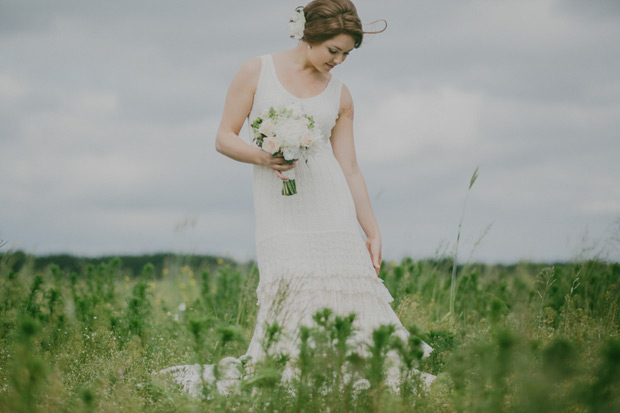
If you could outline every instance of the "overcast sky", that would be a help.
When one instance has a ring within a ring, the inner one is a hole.
[[[348,85],[356,105],[355,135],[357,154],[383,238],[383,259],[435,257],[453,251],[460,217],[464,214],[459,260],[496,262],[568,260],[596,256],[620,261],[620,2],[615,0],[456,1],[358,0],[355,4],[364,23],[383,17],[390,23],[385,33],[367,37],[365,44],[332,72]],[[251,165],[237,162],[216,152],[213,145],[227,87],[241,63],[255,56],[295,46],[288,36],[287,21],[298,0],[224,1],[68,1],[0,0],[0,239],[8,243],[2,250],[21,249],[38,254],[66,252],[85,255],[148,253],[161,251],[228,255],[241,260],[255,257]],[[480,173],[464,207],[470,177],[477,166]]]

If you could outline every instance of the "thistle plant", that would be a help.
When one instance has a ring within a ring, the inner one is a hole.
[[[219,338],[216,344],[215,350],[214,352],[215,354],[214,375],[217,381],[221,377],[219,361],[220,361],[228,344],[235,342],[244,342],[243,335],[242,331],[238,327],[234,326],[218,326],[215,331]]]
[[[602,359],[595,375],[596,379],[589,385],[580,392],[581,399],[589,407],[591,412],[604,412],[617,411],[620,406],[620,396],[617,391],[620,387],[620,341],[616,338],[609,338],[601,351]]]
[[[227,324],[237,320],[238,316],[241,294],[241,274],[237,269],[225,264],[219,268],[215,283],[216,292],[214,309],[216,310],[216,318]]]
[[[383,390],[383,386],[385,378],[385,369],[387,358],[387,353],[391,348],[391,339],[392,335],[395,331],[395,326],[390,324],[382,325],[372,331],[372,343],[369,347],[370,356],[368,360],[368,377],[370,384],[371,399],[374,407],[373,411],[379,411],[379,404]]]
[[[37,404],[41,397],[44,390],[49,369],[46,363],[38,356],[36,340],[41,334],[42,330],[41,324],[35,319],[27,315],[23,315],[18,321],[18,336],[16,346],[15,358],[12,367],[10,377],[11,388],[13,396],[5,407],[10,411],[36,412],[40,411]]]
[[[200,287],[200,293],[203,309],[204,307],[205,312],[212,312],[214,308],[214,298],[211,289],[211,281],[210,272],[207,270],[202,270],[200,278],[201,282]]]
[[[248,388],[257,388],[267,391],[270,405],[274,402],[272,389],[281,388],[282,374],[286,364],[290,360],[290,356],[285,352],[276,350],[284,331],[283,327],[276,321],[265,326],[265,333],[261,342],[265,355],[264,359],[254,364],[252,373],[244,382],[244,386]]]
[[[39,304],[39,293],[44,282],[42,275],[38,274],[34,277],[30,290],[30,293],[27,300],[26,305],[26,312],[33,318],[41,318],[42,313],[41,312]]]
[[[406,397],[414,394],[414,388],[413,383],[420,385],[419,375],[414,374],[414,368],[418,367],[419,363],[423,356],[422,340],[419,336],[418,326],[412,325],[407,327],[409,334],[407,341],[405,342],[399,339],[394,340],[394,347],[398,354],[400,359],[401,381],[401,396]]]
[[[312,329],[310,327],[301,325],[300,328],[300,339],[298,360],[297,364],[299,369],[299,378],[296,391],[297,399],[296,407],[299,412],[308,402],[308,398],[310,390],[310,372],[312,368],[314,358],[310,342]]]
[[[127,301],[127,307],[125,315],[126,334],[122,343],[130,339],[132,335],[136,335],[140,337],[142,344],[145,345],[146,341],[146,328],[147,324],[150,319],[150,311],[152,306],[148,296],[149,296],[147,281],[153,276],[153,267],[151,263],[144,265],[140,279],[134,286],[132,290],[132,295]]]

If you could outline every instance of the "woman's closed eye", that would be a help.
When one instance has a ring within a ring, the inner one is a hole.
[[[339,52],[336,50],[334,50],[330,48],[328,49],[331,54],[336,54]],[[343,54],[344,56],[348,56],[349,54],[349,52],[344,52]]]

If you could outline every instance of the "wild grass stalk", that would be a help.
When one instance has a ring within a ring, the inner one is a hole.
[[[452,271],[450,289],[450,302],[449,313],[451,316],[452,320],[455,320],[455,311],[456,287],[456,282],[458,262],[458,248],[461,235],[461,230],[465,212],[465,210],[469,196],[470,191],[478,177],[478,166],[474,171],[470,180],[469,186],[466,195],[462,210],[461,218],[460,218],[458,227],[456,240],[453,254],[452,265]]]

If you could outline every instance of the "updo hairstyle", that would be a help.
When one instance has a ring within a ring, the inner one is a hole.
[[[358,49],[361,45],[365,33],[379,33],[385,30],[387,26],[387,22],[381,19],[385,24],[384,30],[373,32],[365,32],[363,28],[355,6],[350,0],[314,0],[307,4],[303,9],[306,21],[302,40],[311,45],[319,44],[341,34],[346,34],[351,36],[354,40],[354,47]]]

